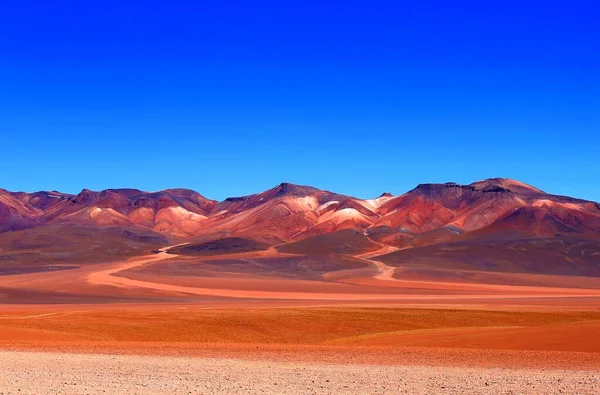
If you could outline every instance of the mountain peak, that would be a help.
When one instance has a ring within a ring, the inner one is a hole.
[[[77,195],[62,194],[58,192],[14,193],[0,191],[0,202],[5,205],[4,221],[1,212],[0,229],[14,229],[68,219],[75,222],[104,224],[113,220],[124,226],[141,226],[168,234],[187,235],[200,235],[208,232],[274,238],[281,242],[295,235],[325,233],[348,228],[361,230],[368,227],[388,230],[379,239],[395,243],[408,236],[401,232],[409,232],[414,235],[435,231],[432,237],[455,237],[444,232],[449,228],[467,232],[486,227],[520,207],[532,207],[536,215],[545,210],[559,216],[560,221],[580,221],[593,234],[600,233],[600,206],[594,203],[562,196],[544,194],[538,189],[518,181],[505,178],[493,178],[464,185],[450,182],[421,184],[408,193],[396,197],[387,192],[374,199],[359,199],[312,187],[283,182],[266,191],[217,202],[204,198],[195,191],[177,188],[154,192],[145,192],[135,189],[107,189],[99,191],[84,189]],[[98,208],[104,210],[102,216],[96,216]]]
[[[469,184],[479,190],[484,190],[492,188],[502,188],[509,191],[517,193],[544,193],[543,191],[528,184],[513,179],[507,178],[491,178]]]
[[[430,193],[437,192],[454,189],[459,189],[474,190],[474,187],[467,185],[462,185],[452,182],[447,183],[429,183],[419,184],[410,192],[417,191],[424,193]]]
[[[276,196],[295,196],[300,197],[307,196],[319,190],[315,188],[308,186],[304,186],[286,182],[284,182],[271,189],[272,192],[275,192]]]
[[[72,196],[69,200],[73,203],[87,204],[93,201],[96,194],[97,193],[88,189],[82,189],[82,191],[76,195]]]
[[[454,183],[456,182],[436,183],[430,183],[420,184],[410,192],[419,192],[428,195],[432,194],[436,195],[445,191],[476,191],[487,192],[510,193],[510,192],[520,194],[543,194],[546,193],[537,188],[519,181],[513,179],[503,178],[491,178],[465,185]]]

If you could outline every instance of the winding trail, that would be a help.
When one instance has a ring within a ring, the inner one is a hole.
[[[373,277],[374,279],[388,281],[397,281],[399,280],[393,277],[397,268],[395,267],[389,266],[382,262],[377,260],[369,259],[377,256],[382,255],[393,252],[399,250],[399,248],[378,243],[381,248],[377,250],[356,256],[354,257],[362,259],[371,263],[379,271]]]
[[[155,284],[159,285],[161,283],[155,283],[140,281],[146,285],[135,285],[130,282],[133,281],[137,281],[114,275],[126,270],[172,258],[180,257],[176,254],[169,254],[167,251],[172,248],[187,244],[189,243],[184,243],[165,247],[158,250],[157,254],[133,258],[124,263],[118,265],[109,269],[90,273],[87,277],[87,282],[91,284],[100,285],[105,285],[117,287],[127,287],[136,286],[144,288],[151,288],[158,289],[147,285]]]
[[[157,254],[135,258],[105,270],[89,273],[87,279],[88,284],[128,288],[136,287],[169,292],[203,296],[234,298],[293,300],[352,300],[356,301],[367,300],[393,300],[406,299],[407,295],[360,294],[346,293],[302,292],[259,291],[254,290],[225,289],[183,286],[139,280],[118,276],[119,272],[168,259],[179,257],[179,255],[166,253],[169,249],[176,246],[171,246],[161,249]],[[421,295],[415,299],[424,299]]]
[[[372,277],[375,279],[387,281],[399,281],[393,277],[397,268],[389,266],[379,261],[369,259],[368,261],[374,265],[379,271],[379,272]]]
[[[545,298],[553,298],[584,297],[589,296],[600,297],[600,290],[591,290],[502,285],[482,284],[468,284],[444,282],[403,280],[397,279],[393,277],[396,268],[368,258],[387,252],[393,251],[394,247],[387,246],[372,252],[357,256],[372,263],[378,270],[372,279],[394,282],[398,289],[399,293],[356,293],[277,291],[215,288],[185,286],[149,281],[139,280],[119,276],[119,272],[173,258],[179,257],[179,255],[166,253],[169,249],[183,244],[173,246],[165,247],[155,254],[133,258],[123,263],[118,263],[107,269],[88,273],[86,279],[87,284],[126,288],[141,288],[169,293],[230,298],[319,301],[377,301],[434,300],[438,299],[453,300],[502,299],[511,299],[524,297]],[[473,290],[473,294],[418,294],[402,292],[403,283],[408,288],[418,287],[435,289],[441,286],[447,286]],[[498,292],[490,295],[489,291]]]

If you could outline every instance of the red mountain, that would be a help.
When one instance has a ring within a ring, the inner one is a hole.
[[[510,179],[490,179],[466,185],[447,184],[423,184],[400,196],[384,194],[375,199],[365,200],[305,186],[283,183],[262,193],[226,199],[220,202],[208,199],[196,192],[184,189],[172,189],[156,192],[145,192],[134,189],[84,190],[75,196],[54,191],[31,193],[0,191],[0,232],[12,232],[35,227],[40,235],[60,229],[65,238],[71,238],[69,228],[88,234],[97,230],[119,228],[127,233],[111,233],[112,237],[118,236],[123,250],[133,252],[127,246],[135,238],[138,250],[145,240],[152,240],[153,247],[167,238],[205,243],[218,239],[233,240],[240,244],[278,245],[281,251],[311,250],[311,245],[325,251],[369,251],[382,245],[413,249],[411,253],[399,251],[384,258],[392,264],[413,260],[420,247],[429,246],[422,254],[440,254],[451,260],[454,242],[483,253],[492,244],[500,241],[499,250],[516,248],[530,249],[535,243],[526,240],[563,240],[549,244],[557,254],[562,254],[556,246],[583,245],[589,247],[600,239],[600,205],[593,202],[546,193],[534,187]],[[578,262],[582,258],[563,255],[567,261]],[[531,256],[538,254],[534,248]]]
[[[440,239],[450,239],[467,234],[481,235],[497,232],[545,236],[557,234],[579,234],[595,238],[600,232],[600,207],[597,203],[561,196],[551,195],[531,186],[509,179],[491,179],[467,185],[448,184],[423,184],[401,196],[383,195],[376,199],[364,200],[310,187],[284,183],[264,192],[248,196],[229,198],[221,202],[208,199],[196,192],[184,189],[173,189],[156,192],[145,192],[134,189],[111,189],[97,192],[85,190],[74,196],[57,192],[16,193],[0,190],[0,231],[10,231],[57,222],[104,226],[143,227],[167,235],[183,238],[211,235],[232,235],[270,239],[275,242],[295,240],[345,229],[364,230],[375,240],[392,245],[427,244]]]
[[[77,195],[71,195],[54,192],[20,193],[4,193],[7,207],[12,208],[10,217],[0,223],[7,230],[15,230],[48,223],[64,222],[89,225],[149,228],[160,233],[184,237],[192,235],[200,228],[199,224],[205,220],[207,215],[218,203],[205,198],[196,192],[183,189],[176,189],[150,193],[132,189],[113,189],[96,192],[85,189]]]
[[[504,229],[518,231],[531,236],[544,236],[564,232],[585,234],[591,236],[600,235],[600,211],[598,204],[573,198],[548,194],[536,188],[513,180],[503,179],[491,179],[467,185],[449,184],[424,184],[401,196],[391,199],[381,206],[379,213],[383,216],[370,227],[372,237],[384,243],[405,246],[425,245],[456,238],[471,233],[479,234],[499,232]]]
[[[7,262],[63,262],[63,249],[80,252],[89,260],[115,259],[176,241],[191,241],[189,251],[236,251],[276,245],[278,251],[296,254],[337,254],[354,255],[376,251],[388,245],[402,250],[377,258],[389,264],[411,267],[476,269],[544,273],[600,275],[600,204],[588,201],[549,194],[531,186],[509,179],[491,179],[468,184],[423,184],[400,196],[384,194],[375,199],[364,200],[311,187],[284,183],[264,192],[217,202],[188,189],[172,189],[156,192],[145,192],[134,189],[83,190],[75,196],[54,191],[32,193],[0,191],[0,257]],[[108,245],[112,255],[101,256]]]

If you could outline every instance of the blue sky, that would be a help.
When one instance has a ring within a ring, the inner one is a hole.
[[[594,2],[512,1],[313,2],[158,2],[63,1],[59,3],[30,1],[5,3],[0,14],[0,188],[29,191],[55,189],[67,192],[122,187],[156,190],[184,186],[216,199],[262,191],[284,181],[309,185],[366,198],[385,192],[402,193],[423,182],[470,182],[489,177],[512,177],[552,192],[600,201],[599,155],[600,141],[600,34],[595,17],[600,10]]]

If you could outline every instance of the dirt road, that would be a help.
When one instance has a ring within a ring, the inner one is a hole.
[[[445,295],[443,298],[457,300],[498,299],[510,299],[534,296],[538,298],[559,298],[600,296],[600,290],[589,290],[542,287],[514,286],[485,284],[469,284],[446,282],[407,280],[400,280],[393,277],[395,268],[375,260],[370,260],[365,255],[363,259],[368,259],[378,270],[371,280],[393,285],[398,288],[398,293],[346,293],[324,292],[300,292],[291,290],[287,292],[263,290],[233,289],[213,288],[177,285],[161,282],[147,281],[118,276],[120,272],[130,269],[180,256],[167,253],[168,249],[173,247],[166,247],[155,254],[137,257],[124,262],[113,264],[101,270],[88,272],[86,280],[88,284],[95,285],[125,288],[142,288],[180,294],[233,298],[267,299],[284,300],[304,300],[313,301],[317,300],[338,301],[388,301],[411,300],[428,300],[439,299],[438,295],[408,294],[402,292],[402,288],[410,288],[419,287],[435,289],[465,289],[472,290],[472,294],[460,295]]]

